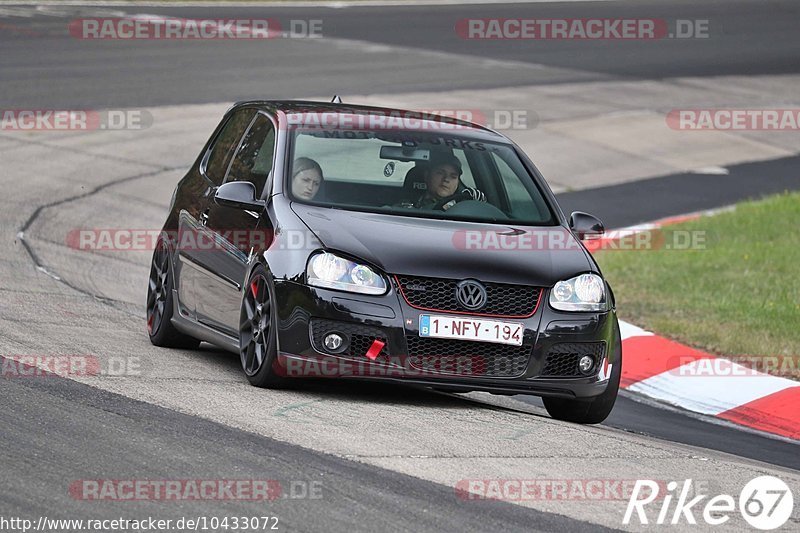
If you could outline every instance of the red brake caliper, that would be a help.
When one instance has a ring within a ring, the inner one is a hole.
[[[257,298],[258,282],[257,278],[255,281],[254,279],[250,286],[254,299]]]

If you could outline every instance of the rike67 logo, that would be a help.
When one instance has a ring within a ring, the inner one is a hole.
[[[623,524],[629,525],[635,511],[639,524],[646,525],[652,519],[652,515],[648,518],[646,507],[657,500],[661,503],[655,523],[659,525],[668,524],[676,525],[682,523],[694,525],[698,523],[696,512],[708,526],[718,526],[726,523],[738,512],[751,527],[761,530],[774,530],[785,524],[791,516],[794,506],[793,495],[787,484],[780,479],[773,476],[760,476],[748,482],[741,491],[737,502],[733,496],[725,494],[718,495],[710,498],[705,494],[692,495],[692,479],[685,480],[680,488],[678,482],[672,481],[666,484],[666,494],[659,494],[663,484],[650,480],[637,480],[623,518]]]

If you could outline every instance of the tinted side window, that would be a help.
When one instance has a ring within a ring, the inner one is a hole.
[[[243,109],[234,113],[228,120],[212,146],[210,155],[207,162],[206,169],[206,174],[209,179],[217,185],[222,183],[232,155],[237,146],[242,135],[252,119],[255,111],[251,109]]]
[[[259,115],[245,135],[234,157],[227,176],[226,181],[249,181],[255,185],[257,198],[261,197],[266,180],[272,168],[275,139],[275,130],[270,120],[263,115]]]

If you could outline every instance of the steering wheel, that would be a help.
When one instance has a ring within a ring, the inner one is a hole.
[[[444,206],[451,202],[455,202],[449,207],[451,207],[459,202],[467,200],[472,200],[474,199],[470,196],[460,192],[441,199],[435,203],[431,209],[436,210],[445,210]]]

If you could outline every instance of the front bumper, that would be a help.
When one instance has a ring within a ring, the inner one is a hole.
[[[455,341],[420,338],[418,328],[420,314],[440,314],[458,316],[457,312],[423,311],[410,306],[398,292],[394,282],[385,296],[367,296],[317,288],[290,281],[275,281],[275,291],[278,314],[278,371],[289,377],[343,378],[392,382],[434,387],[455,392],[484,391],[501,394],[529,394],[570,398],[590,398],[601,394],[609,384],[610,366],[619,362],[621,345],[615,312],[591,313],[570,313],[555,311],[547,305],[548,291],[543,291],[537,308],[531,317],[508,319],[485,317],[473,317],[522,323],[524,327],[523,347],[468,341]],[[347,340],[343,353],[330,353],[321,341],[323,334],[332,331],[343,334]],[[576,354],[592,353],[596,363],[588,376],[575,371]]]

